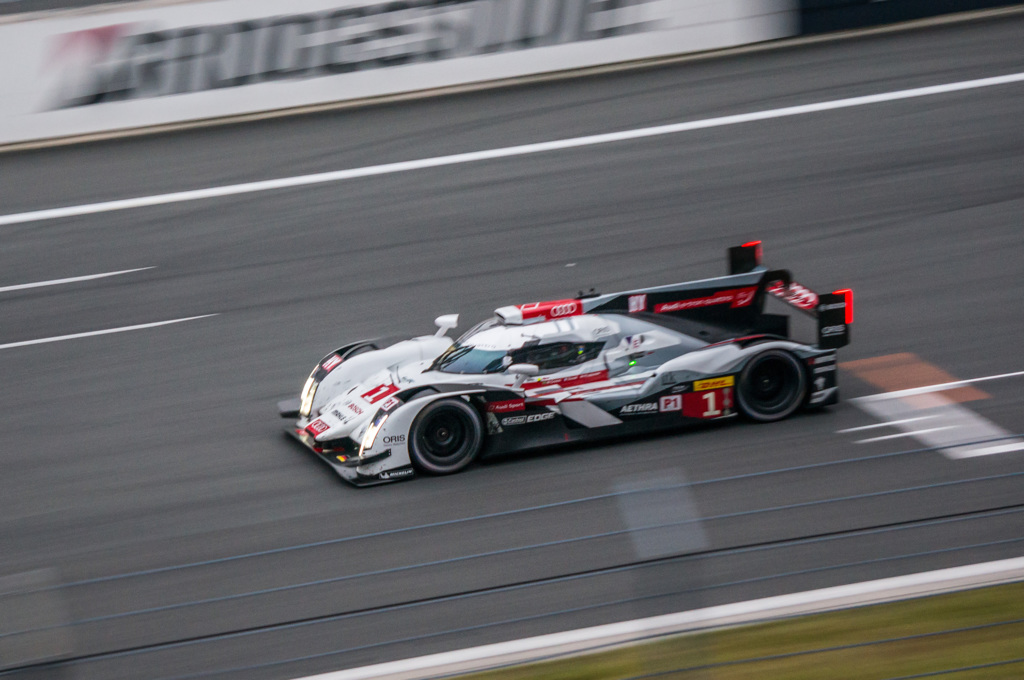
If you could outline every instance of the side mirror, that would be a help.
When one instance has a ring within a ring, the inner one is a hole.
[[[539,367],[534,364],[528,364],[523,363],[519,364],[511,364],[506,370],[507,373],[529,377],[537,375],[539,372]]]
[[[536,376],[539,372],[539,367],[534,364],[521,363],[508,366],[506,372],[515,376],[514,387],[520,387],[527,377]]]
[[[459,316],[458,314],[448,314],[437,317],[434,322],[438,329],[434,336],[442,336],[450,329],[457,327]]]

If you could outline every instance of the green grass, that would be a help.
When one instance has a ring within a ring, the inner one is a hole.
[[[702,680],[879,680],[1024,658],[1024,622],[860,647],[777,658],[781,655],[972,627],[1024,618],[1024,583],[1019,583],[734,628],[700,634],[684,635],[599,653],[462,676],[474,680],[618,680],[653,674],[660,678],[698,678]],[[1024,663],[937,676],[959,680],[1019,680],[1024,678]],[[776,659],[720,665],[769,655]],[[682,668],[694,669],[683,672],[665,672]]]

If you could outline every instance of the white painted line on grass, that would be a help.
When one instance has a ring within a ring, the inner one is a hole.
[[[934,418],[936,416],[919,416],[921,417],[916,417],[879,423],[868,425],[849,428],[838,430],[837,433],[849,433],[885,427],[920,421]]]
[[[870,438],[856,441],[855,443],[862,444],[882,441],[906,437],[910,437],[946,430],[953,429],[957,426],[945,426],[913,431],[909,431],[888,435]]]
[[[915,396],[935,392],[945,391],[967,386],[968,384],[1008,378],[1024,376],[1024,371],[1019,371],[1008,373],[963,380],[947,383],[876,394],[856,398],[850,401],[875,401],[891,399],[897,399],[910,396]]]
[[[0,287],[0,293],[49,286],[60,285],[104,278],[153,269],[154,267],[145,267],[104,273],[37,282]]]
[[[1024,81],[1024,72],[999,76],[842,99],[693,121],[572,138],[430,158],[216,187],[4,215],[0,216],[0,226],[10,225],[107,212],[326,183],[373,176],[577,148],[780,118],[1016,83]]]
[[[151,328],[217,316],[217,314],[202,315],[137,325],[92,331],[67,335],[23,341],[4,344],[0,344],[0,350],[69,340],[138,330]]]
[[[615,644],[625,644],[656,636],[756,622],[774,618],[841,609],[925,596],[957,590],[1024,580],[1024,557],[998,561],[971,565],[791,594],[540,636],[316,675],[300,680],[366,680],[378,678],[427,678],[476,671],[511,663],[525,663],[547,657],[583,652]]]

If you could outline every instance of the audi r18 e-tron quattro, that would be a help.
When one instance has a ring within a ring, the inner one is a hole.
[[[803,408],[817,408],[837,402],[836,349],[848,344],[853,309],[850,289],[820,295],[793,281],[788,270],[768,270],[762,263],[759,241],[729,249],[728,276],[601,295],[596,294],[502,307],[454,341],[445,334],[458,323],[457,315],[438,316],[436,334],[390,343],[363,341],[342,346],[319,361],[297,398],[279,402],[280,415],[295,421],[285,430],[333,468],[343,479],[360,486],[408,479],[420,473],[449,474],[464,469],[477,458],[554,445],[679,427],[684,424],[741,417],[763,422],[780,420]],[[774,297],[817,319],[817,336],[812,345],[791,339],[788,314],[767,313],[765,302]]]

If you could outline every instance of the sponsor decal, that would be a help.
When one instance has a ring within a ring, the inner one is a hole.
[[[734,376],[729,376],[695,381],[693,385],[694,391],[702,391],[734,386],[735,382]]]
[[[330,429],[330,425],[320,419],[316,419],[307,425],[306,430],[308,432],[314,436],[316,436]]]
[[[491,413],[504,413],[514,411],[525,410],[525,399],[511,399],[513,400],[497,401],[487,403],[486,410]]]
[[[689,418],[706,419],[713,419],[733,415],[733,402],[732,387],[724,387],[722,388],[689,393],[682,395],[683,401],[682,415]]]
[[[406,440],[404,433],[399,435],[387,436],[383,437],[382,441],[384,445],[391,444],[404,444]]]
[[[531,389],[543,386],[556,385],[563,387],[570,387],[607,380],[609,375],[607,370],[601,370],[570,376],[551,376],[539,378],[534,382],[530,384]]]
[[[573,299],[530,303],[516,306],[521,312],[524,321],[545,319],[550,320],[583,314],[582,306],[579,301]]]
[[[665,412],[682,411],[682,396],[678,395],[673,395],[671,396],[664,396],[660,398],[658,408],[660,412]]]
[[[655,304],[654,313],[669,313],[720,305],[729,304],[731,308],[749,307],[755,296],[758,287],[754,286],[716,292],[709,296],[665,303]]]
[[[657,412],[659,409],[659,404],[652,402],[647,402],[643,403],[631,404],[621,407],[619,411],[621,415],[633,415]]]
[[[822,304],[817,307],[818,311],[830,311],[842,309],[846,309],[846,302],[845,301],[836,303],[828,304]]]
[[[380,408],[386,412],[389,412],[395,408],[402,403],[400,400],[394,397],[390,397],[381,404]]]
[[[801,309],[808,310],[814,310],[818,304],[818,297],[816,293],[796,282],[791,282],[787,288],[781,281],[774,281],[767,288],[767,292]]]
[[[177,27],[157,24],[115,24],[55,36],[47,63],[58,84],[49,95],[49,108],[82,107],[113,101],[143,99],[248,86],[261,83],[305,80],[358,71],[509,52],[640,33],[669,26],[673,9],[655,1],[555,0],[528,3],[483,1],[405,0],[401,2],[341,2],[328,10],[249,18],[234,22]]]
[[[611,335],[614,331],[609,327],[603,326],[598,328],[594,329],[593,334],[594,337],[602,337],[607,335]]]
[[[645,312],[647,305],[647,294],[639,294],[637,295],[632,295],[628,297],[628,312],[631,313]]]
[[[845,325],[836,325],[832,326],[826,326],[821,329],[821,336],[828,336],[841,335],[845,333],[846,327]]]
[[[523,424],[547,421],[553,419],[556,414],[549,411],[549,412],[527,415],[512,416],[504,418],[500,421],[502,426],[520,425]]]
[[[337,409],[332,409],[331,414],[340,420],[344,425],[352,417],[348,414],[344,413]]]
[[[398,391],[399,390],[398,386],[391,384],[382,384],[360,395],[362,398],[372,404],[385,398]]]
[[[384,471],[378,474],[378,479],[385,480],[403,478],[411,476],[414,474],[414,470],[410,468],[405,468],[403,469],[399,469]]]
[[[342,363],[342,358],[336,354],[331,356],[321,364],[322,369],[329,372],[334,368]]]
[[[823,366],[815,367],[813,371],[814,374],[820,374],[825,373],[832,372],[836,371],[836,365],[830,365],[828,366]]]
[[[351,402],[346,402],[344,406],[357,415],[364,415],[364,410],[357,405]]]
[[[628,336],[623,340],[629,350],[633,350],[638,349],[643,343],[644,339],[644,335],[637,335],[635,336]]]
[[[820,356],[815,358],[812,358],[809,363],[813,365],[818,365],[834,363],[836,361],[836,357],[833,353],[833,355]]]

